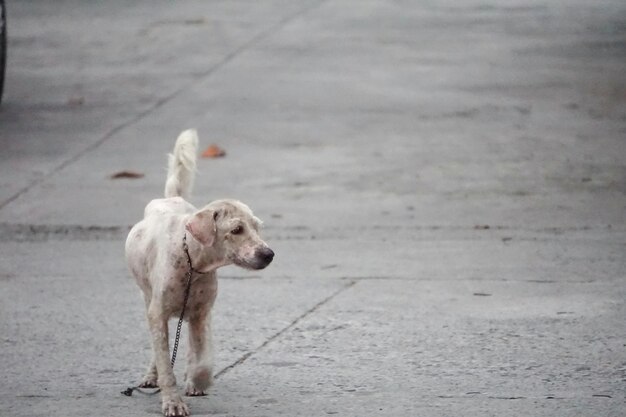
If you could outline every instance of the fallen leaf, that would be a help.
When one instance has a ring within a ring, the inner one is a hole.
[[[215,158],[224,157],[226,154],[226,152],[218,146],[214,144],[213,144],[204,150],[204,152],[200,155],[204,158]]]
[[[143,173],[136,172],[134,171],[124,170],[113,174],[109,177],[112,179],[121,179],[125,178],[130,179],[135,179],[144,177]]]
[[[72,96],[68,98],[67,103],[68,106],[79,106],[84,104],[84,97],[80,96]]]

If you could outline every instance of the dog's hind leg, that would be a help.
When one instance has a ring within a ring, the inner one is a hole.
[[[140,382],[139,387],[144,388],[157,388],[158,386],[157,379],[158,381],[158,374],[156,364],[156,357],[154,352],[154,348],[152,348],[152,356],[150,362],[146,371]],[[150,298],[151,294],[144,292],[144,299],[146,307],[146,312],[148,311],[150,303]]]
[[[156,364],[156,360],[153,352],[153,355],[145,374],[142,378],[141,382],[139,385],[140,388],[158,388],[158,374]]]

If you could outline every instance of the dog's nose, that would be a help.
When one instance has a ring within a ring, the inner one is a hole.
[[[264,247],[264,248],[259,249],[256,254],[258,258],[264,262],[265,266],[267,266],[272,261],[274,256],[274,252],[268,247]]]

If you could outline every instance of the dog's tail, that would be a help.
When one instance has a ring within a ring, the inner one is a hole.
[[[190,129],[182,132],[179,136],[175,144],[173,152],[168,155],[168,169],[167,178],[165,186],[165,198],[180,196],[184,198],[188,198],[191,192],[192,187],[195,174],[196,160],[196,155],[198,144],[198,137],[195,129]]]

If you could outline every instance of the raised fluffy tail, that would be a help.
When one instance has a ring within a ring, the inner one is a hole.
[[[192,187],[195,174],[196,160],[196,156],[198,144],[198,137],[195,129],[190,129],[182,132],[179,136],[175,144],[173,152],[168,155],[168,169],[167,178],[165,186],[165,198],[180,196],[184,198],[188,198],[191,192]]]

